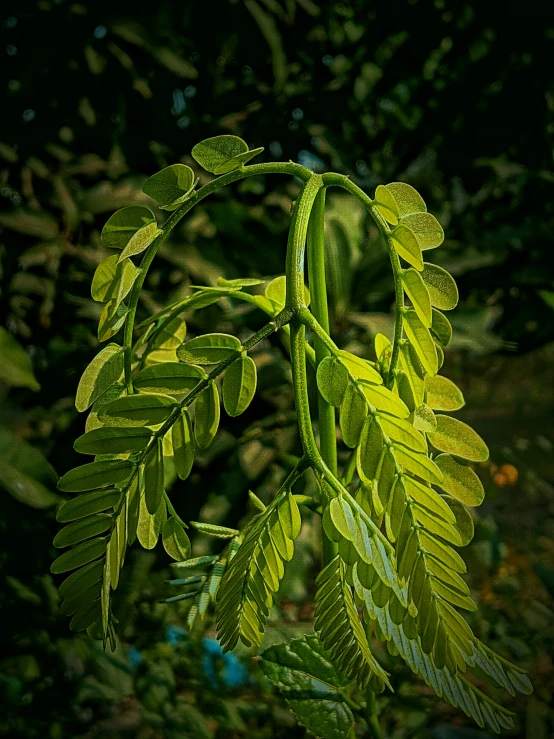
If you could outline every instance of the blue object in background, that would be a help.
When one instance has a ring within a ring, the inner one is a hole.
[[[204,673],[213,687],[217,687],[219,683],[215,668],[215,662],[217,658],[222,658],[224,665],[222,680],[225,685],[230,688],[234,688],[239,687],[249,681],[249,677],[247,671],[235,655],[230,652],[223,654],[222,648],[217,640],[204,637],[201,642],[205,653],[203,657],[202,662]]]

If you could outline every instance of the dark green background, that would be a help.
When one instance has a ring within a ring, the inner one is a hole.
[[[552,448],[554,318],[554,173],[552,168],[554,121],[554,13],[547,3],[406,1],[393,3],[268,0],[136,3],[42,2],[4,3],[1,16],[0,233],[0,321],[29,352],[42,391],[0,387],[0,422],[44,453],[60,475],[79,461],[71,445],[85,425],[72,406],[79,375],[99,348],[95,337],[98,308],[89,297],[91,275],[103,255],[98,232],[113,209],[136,201],[145,177],[175,161],[193,164],[189,152],[200,139],[223,133],[239,134],[252,147],[265,145],[264,160],[298,160],[314,169],[345,172],[372,195],[375,185],[401,179],[417,187],[446,230],[445,244],[430,257],[451,270],[460,286],[461,304],[452,317],[456,337],[443,370],[463,388],[468,404],[460,415],[477,428],[491,446],[491,462],[480,469],[488,500],[477,512],[476,536],[467,554],[480,612],[471,621],[476,633],[509,658],[529,668],[536,688],[532,699],[495,696],[518,713],[513,737],[546,738],[554,731],[553,690],[554,506]],[[285,705],[261,683],[259,671],[243,656],[253,682],[234,689],[207,676],[202,648],[196,641],[174,646],[166,627],[183,621],[178,610],[155,603],[166,595],[167,557],[134,552],[129,558],[129,573],[118,594],[123,646],[113,659],[70,631],[59,615],[49,567],[55,526],[53,510],[33,510],[3,492],[1,499],[0,702],[3,706],[0,734],[31,737],[116,736],[304,736],[288,722]],[[213,284],[218,275],[270,277],[282,273],[289,205],[297,184],[270,178],[237,185],[192,213],[154,263],[139,311],[143,317],[196,284]],[[228,525],[242,516],[248,486],[270,495],[290,453],[298,452],[285,367],[276,341],[266,352],[276,365],[260,372],[260,395],[244,418],[227,422],[218,447],[174,498],[181,515],[191,518],[221,509]],[[393,299],[389,267],[373,228],[362,218],[343,268],[350,288],[334,311],[336,340],[371,357],[371,335],[383,325]],[[425,691],[397,660],[389,660],[397,695],[380,699],[385,729],[399,737],[468,737],[485,735]],[[303,561],[293,566],[273,635],[310,631],[314,546],[306,540]],[[227,306],[192,318],[191,330],[255,331],[262,317]],[[264,418],[270,432],[261,431],[261,451],[248,440]],[[126,660],[131,645],[144,659],[134,672]],[[351,221],[346,204],[331,205]]]

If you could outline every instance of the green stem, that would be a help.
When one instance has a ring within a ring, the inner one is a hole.
[[[368,686],[365,691],[366,703],[365,711],[364,711],[367,724],[373,739],[382,739],[382,734],[376,711],[376,703],[375,694],[371,687]]]
[[[160,233],[149,246],[145,253],[140,265],[141,272],[134,284],[129,299],[129,310],[125,324],[123,343],[124,351],[124,368],[125,382],[128,393],[133,393],[133,388],[131,374],[133,353],[132,351],[134,323],[139,298],[147,272],[159,248],[180,220],[199,202],[217,190],[245,177],[278,173],[295,176],[305,182],[309,181],[312,176],[312,172],[306,168],[293,162],[283,163],[259,164],[241,168],[217,178],[193,193],[189,200],[171,214],[162,228]]]
[[[311,312],[327,336],[330,332],[326,282],[324,228],[325,198],[325,189],[321,189],[316,196],[308,225],[307,240],[308,274]],[[333,474],[337,475],[336,428],[335,408],[323,398],[316,385],[318,404],[318,413],[321,457]],[[323,557],[325,563],[331,562],[338,550],[338,545],[330,540],[322,530],[323,544]],[[331,353],[319,336],[314,335],[314,344],[316,364],[315,371],[321,361]]]
[[[327,173],[322,176],[324,186],[338,186],[350,192],[368,208],[386,244],[394,276],[395,296],[395,325],[393,347],[386,386],[389,390],[393,386],[399,356],[402,337],[402,318],[404,311],[404,293],[401,275],[402,269],[400,261],[392,240],[390,227],[374,204],[373,200],[362,190],[345,176],[334,173]]]

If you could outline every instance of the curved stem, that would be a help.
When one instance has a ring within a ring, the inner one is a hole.
[[[308,272],[311,312],[327,336],[330,332],[326,282],[324,233],[325,189],[321,188],[316,197],[308,226],[307,239]],[[316,384],[316,389],[318,401],[318,413],[321,457],[333,474],[337,475],[336,428],[335,408],[323,398]],[[331,562],[338,550],[338,545],[327,537],[322,530],[323,558],[325,563]],[[316,362],[315,371],[321,361],[331,353],[319,336],[314,335],[314,345]]]
[[[376,704],[375,693],[369,685],[365,691],[366,702],[365,711],[364,709],[365,716],[371,736],[375,739],[382,739],[382,734],[376,711]]]
[[[322,177],[325,186],[338,186],[350,192],[368,208],[386,244],[394,276],[395,296],[395,325],[393,347],[386,385],[389,390],[394,382],[396,367],[398,362],[402,337],[402,318],[404,310],[404,291],[401,277],[402,271],[401,263],[393,243],[389,225],[375,206],[373,200],[362,190],[345,176],[333,173],[326,173]]]
[[[241,168],[217,178],[193,193],[189,200],[171,214],[162,228],[160,233],[149,246],[145,253],[140,265],[141,272],[134,284],[129,299],[129,310],[125,324],[123,344],[124,350],[124,367],[125,383],[128,393],[132,393],[133,389],[131,376],[132,360],[132,344],[135,316],[139,298],[147,272],[159,248],[179,221],[199,202],[206,197],[221,188],[243,178],[259,175],[280,173],[295,176],[305,182],[309,181],[312,176],[312,172],[306,168],[293,162],[283,163],[259,164]]]

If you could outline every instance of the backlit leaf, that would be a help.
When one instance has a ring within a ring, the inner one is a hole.
[[[349,382],[349,377],[347,369],[339,359],[335,357],[327,356],[319,364],[317,370],[317,383],[319,391],[324,399],[333,406],[338,407],[341,405]]]
[[[167,517],[167,511],[164,499],[154,515],[150,514],[146,505],[145,496],[143,495],[140,500],[139,516],[137,530],[137,538],[142,547],[148,550],[153,549],[156,545],[161,531]]]
[[[160,208],[170,211],[174,210],[189,198],[194,188],[196,182],[193,170],[186,165],[178,163],[169,166],[153,175],[144,183],[142,188],[143,192],[153,199],[159,204]]]
[[[103,406],[99,414],[100,420],[104,423],[116,426],[128,427],[133,426],[153,426],[164,422],[176,405],[174,399],[164,395],[159,395],[142,393],[139,394],[121,397]]]
[[[154,515],[158,509],[162,500],[164,491],[163,438],[157,438],[156,443],[146,457],[144,469],[144,485],[146,505],[149,513]]]
[[[117,307],[130,291],[136,279],[140,273],[140,269],[138,268],[129,260],[118,261],[118,255],[114,255],[108,257],[101,262],[94,273],[91,289],[91,294],[94,300],[104,302],[115,300],[113,305]],[[112,313],[116,309],[112,308]]]
[[[129,461],[116,459],[118,460],[100,461],[90,463],[74,468],[61,477],[58,483],[58,489],[67,492],[76,492],[87,491],[111,485],[116,485],[129,477],[133,469],[133,464]]]
[[[431,333],[442,347],[447,347],[452,338],[452,328],[447,318],[439,311],[434,308],[432,310],[432,320]]]
[[[250,151],[246,143],[240,137],[229,135],[222,135],[207,139],[195,145],[192,151],[193,158],[207,171],[217,175],[226,173],[239,168],[251,158],[264,150],[260,148]]]
[[[431,213],[424,212],[408,215],[402,218],[401,224],[409,227],[414,234],[421,249],[421,251],[438,247],[444,241],[444,233],[442,228],[438,221]]]
[[[392,232],[391,236],[394,248],[402,258],[419,271],[423,270],[423,259],[419,242],[412,230],[404,223],[400,223]]]
[[[399,463],[408,471],[429,482],[439,484],[442,480],[442,474],[434,462],[425,455],[413,451],[396,443],[393,444],[394,450],[394,454]]]
[[[198,364],[202,365],[217,364],[233,356],[236,352],[240,352],[242,348],[240,341],[236,337],[226,334],[216,333],[199,336],[184,343],[177,351],[178,358],[183,362],[190,364]]]
[[[431,375],[435,375],[438,370],[438,359],[435,344],[428,329],[423,324],[416,314],[415,310],[409,309],[403,315],[403,326],[410,343],[415,350],[420,361],[426,372]]]
[[[113,336],[120,330],[124,323],[129,309],[126,305],[122,303],[118,305],[115,298],[105,304],[99,320],[98,331],[98,338],[101,342],[105,341]]]
[[[98,353],[85,370],[78,385],[75,402],[76,409],[80,412],[84,411],[106,392],[120,377],[123,371],[123,350],[118,344],[109,344]]]
[[[402,444],[418,452],[427,453],[427,444],[424,437],[406,420],[382,413],[378,413],[378,417],[379,423],[383,431],[389,438]]]
[[[156,222],[145,225],[134,234],[125,247],[119,257],[120,262],[127,258],[141,253],[150,246],[157,236],[163,232],[158,227]]]
[[[141,229],[148,227],[152,228],[152,224],[156,225],[156,220],[154,215],[150,209],[143,206],[129,206],[116,211],[108,220],[104,226],[101,234],[102,242],[105,246],[113,248],[124,249]]]
[[[141,392],[152,393],[159,393],[171,395],[182,395],[187,394],[196,387],[199,382],[207,377],[206,372],[199,366],[178,362],[162,362],[146,368],[140,371],[133,380],[134,387]]]
[[[380,185],[376,188],[374,204],[377,209],[386,221],[392,225],[396,225],[398,223],[399,215],[398,205],[394,196],[386,186]]]
[[[61,506],[57,513],[56,518],[58,522],[65,523],[108,510],[118,505],[122,494],[120,490],[109,489],[80,495],[74,499],[66,502]]]
[[[75,450],[80,453],[97,455],[106,454],[120,454],[131,453],[144,450],[153,434],[150,430],[139,427],[102,427],[88,432],[77,439],[74,444]]]
[[[386,185],[386,189],[392,194],[396,202],[399,219],[414,213],[425,212],[427,209],[426,204],[420,194],[411,186],[405,183],[399,182],[394,182]]]
[[[346,367],[351,374],[357,379],[363,380],[375,384],[382,384],[383,382],[382,378],[378,371],[373,368],[367,361],[347,351],[339,350],[336,355]]]
[[[457,285],[451,275],[444,269],[436,265],[429,263],[424,263],[424,268],[421,276],[428,289],[432,305],[441,310],[451,310],[456,307],[459,297]]]
[[[195,409],[194,432],[196,443],[199,449],[206,449],[211,443],[217,432],[220,418],[220,408],[218,388],[214,381],[210,381],[208,385],[200,394],[195,404]]]
[[[234,361],[227,369],[225,373],[222,385],[222,397],[225,410],[229,416],[234,417],[241,415],[249,406],[255,394],[257,382],[257,374],[256,365],[253,359],[246,354],[242,354],[239,359]]]
[[[443,415],[436,415],[437,425],[436,429],[428,434],[429,441],[438,450],[461,457],[470,461],[480,462],[488,460],[489,452],[487,446],[481,438],[471,427],[455,418]]]
[[[178,477],[183,480],[188,477],[193,466],[195,453],[195,446],[191,419],[187,409],[183,408],[180,416],[175,422],[172,427],[173,461]]]
[[[477,506],[481,504],[484,498],[484,491],[483,486],[479,478],[471,468],[455,459],[449,454],[440,454],[434,460],[441,471],[444,479],[441,481],[440,486],[443,490],[466,505],[471,506]]]
[[[370,384],[362,380],[360,383],[360,387],[369,403],[378,410],[394,415],[400,418],[407,418],[409,415],[409,410],[403,401],[395,394],[383,386]]]
[[[452,381],[445,377],[437,375],[435,376],[427,376],[425,380],[426,400],[429,407],[435,410],[450,411],[454,411],[463,407],[465,403],[462,392]]]
[[[368,413],[368,407],[367,403],[354,384],[350,384],[347,389],[344,398],[340,411],[340,426],[344,443],[351,448],[355,448],[358,443],[363,424]]]
[[[420,320],[426,328],[430,328],[432,319],[432,309],[429,294],[420,274],[414,269],[403,270],[401,275],[404,288]]]
[[[162,530],[162,542],[165,550],[170,557],[177,561],[182,561],[186,560],[190,557],[191,549],[190,541],[185,531],[175,517],[170,516],[165,523]]]

